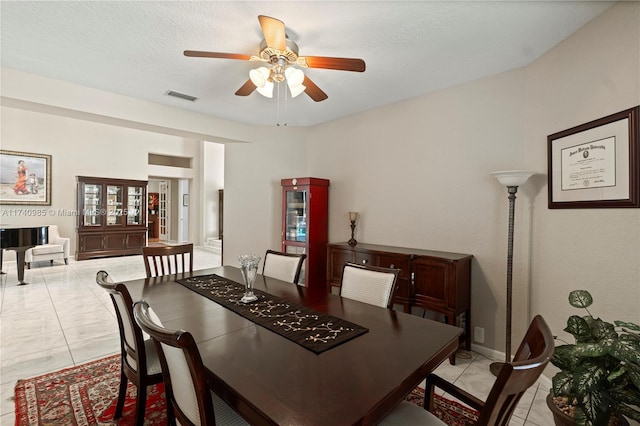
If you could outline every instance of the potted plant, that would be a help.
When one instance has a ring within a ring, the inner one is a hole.
[[[575,290],[569,293],[569,302],[573,307],[585,309],[587,316],[572,315],[567,319],[567,327],[563,330],[574,336],[576,343],[557,346],[550,362],[561,370],[552,378],[552,389],[547,401],[553,412],[553,401],[563,396],[573,412],[576,425],[607,425],[611,417],[623,415],[640,422],[640,351],[640,326],[630,322],[616,321],[612,324],[592,316],[587,308],[594,302],[591,294],[585,290]],[[559,419],[554,415],[557,425]],[[623,419],[622,424],[629,424]]]

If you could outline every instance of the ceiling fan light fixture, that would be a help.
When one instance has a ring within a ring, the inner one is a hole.
[[[269,80],[270,70],[265,67],[260,67],[255,69],[250,70],[249,75],[250,79],[255,86],[259,89],[265,87],[266,84],[269,83],[268,78]]]
[[[300,85],[294,86],[289,85],[289,88],[292,98],[294,98],[305,91],[307,87],[301,84]]]
[[[273,91],[274,85],[271,81],[266,81],[263,85],[262,87],[258,87],[257,86],[256,91],[262,95],[268,98],[272,98],[273,96]]]
[[[305,91],[306,87],[302,84],[304,80],[304,74],[302,70],[295,68],[286,68],[285,72],[284,72],[289,89],[292,97],[294,98]]]
[[[304,80],[304,75],[303,71],[297,68],[288,67],[284,72],[286,78],[290,88],[293,86],[298,86],[302,84]]]

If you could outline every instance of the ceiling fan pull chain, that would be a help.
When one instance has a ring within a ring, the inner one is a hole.
[[[284,99],[284,115],[286,121],[287,115],[288,117],[288,97],[287,92],[288,86],[280,84],[282,87],[283,85]],[[284,124],[284,126],[287,126],[287,120]]]
[[[281,92],[283,84],[277,83],[276,89],[276,93],[277,115],[277,122],[276,124],[278,127],[281,126],[280,121],[280,114]],[[286,92],[285,90],[284,99],[285,106],[284,109],[284,114],[286,118],[287,110],[287,99]],[[286,120],[283,124],[283,126],[287,126]]]
[[[280,85],[278,82],[276,85],[276,92],[277,90],[276,97],[277,117],[277,126],[280,126]]]

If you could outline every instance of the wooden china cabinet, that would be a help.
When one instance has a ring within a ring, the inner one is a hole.
[[[137,254],[141,254],[141,249],[146,245],[147,229],[147,181],[77,176],[77,199],[78,215],[76,260],[83,260],[93,258]]]
[[[307,255],[300,278],[300,283],[308,287],[321,288],[326,285],[326,248],[328,240],[328,196],[329,180],[309,177],[281,179],[282,193],[282,251],[289,253],[303,253]]]

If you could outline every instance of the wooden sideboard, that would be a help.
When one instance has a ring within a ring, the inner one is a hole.
[[[418,249],[358,243],[354,248],[345,243],[327,244],[327,288],[330,293],[333,288],[340,286],[343,267],[346,262],[401,269],[394,298],[394,304],[401,304],[406,312],[411,312],[411,307],[418,307],[443,314],[447,323],[455,325],[457,317],[464,313],[464,333],[461,337],[466,350],[470,350],[471,343],[470,308],[471,255]],[[455,355],[452,355],[451,362],[455,363]]]

